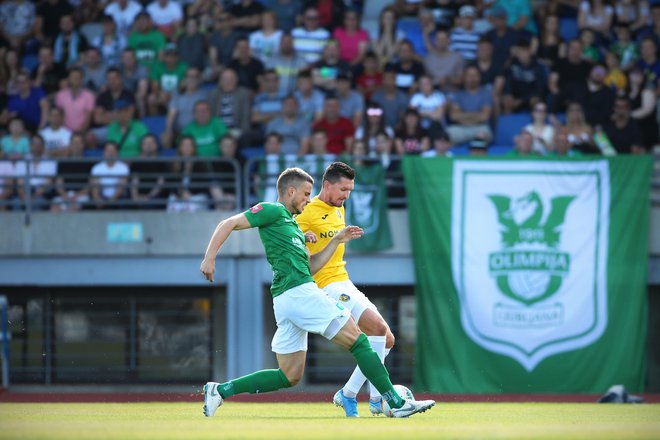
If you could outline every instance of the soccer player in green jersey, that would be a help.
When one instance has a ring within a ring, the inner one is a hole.
[[[213,416],[225,399],[239,393],[263,393],[291,387],[299,382],[303,374],[307,348],[307,336],[309,332],[319,334],[351,352],[364,375],[375,386],[392,409],[391,417],[407,417],[416,413],[426,411],[436,403],[432,400],[419,401],[402,399],[393,388],[388,372],[371,346],[365,334],[361,332],[348,310],[332,299],[314,283],[312,275],[324,266],[340,244],[360,237],[363,232],[359,227],[349,226],[343,229],[318,253],[310,255],[305,244],[305,237],[293,216],[301,213],[310,200],[314,179],[300,168],[289,168],[281,173],[277,181],[278,203],[259,203],[248,210],[220,222],[213,233],[200,268],[206,279],[212,282],[215,269],[215,258],[220,248],[232,231],[257,227],[266,253],[266,257],[273,270],[273,280],[271,291],[277,327],[272,343],[272,349],[276,354],[279,368],[259,371],[224,383],[209,382],[204,385],[204,416]]]

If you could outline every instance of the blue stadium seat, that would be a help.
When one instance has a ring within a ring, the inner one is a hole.
[[[448,150],[455,156],[462,156],[469,155],[469,144],[465,143],[463,144],[459,144],[452,147]]]
[[[23,56],[21,60],[21,67],[31,72],[36,68],[39,62],[38,60],[38,56],[34,54],[30,54]]]
[[[509,145],[491,145],[488,150],[488,155],[493,156],[501,156],[506,154],[513,149],[513,144]]]
[[[577,38],[578,34],[578,27],[576,18],[560,18],[559,29],[560,38],[565,41],[569,41]]]
[[[164,149],[160,149],[159,154],[160,157],[176,157],[177,155],[177,149],[175,148],[162,148]]]
[[[397,29],[405,34],[406,38],[410,40],[416,53],[420,56],[424,56],[428,53],[424,45],[421,27],[418,18],[404,18],[397,21]]]
[[[254,157],[257,157],[265,154],[265,151],[263,147],[246,147],[240,149],[240,153],[246,161]]]
[[[526,125],[532,122],[531,114],[527,113],[513,113],[515,114],[501,115],[497,120],[493,145],[513,145],[514,140],[514,136],[518,134]]]
[[[564,113],[556,113],[555,116],[560,123],[562,124],[566,124],[566,114]]]
[[[159,140],[162,133],[164,132],[166,124],[166,116],[149,116],[141,119],[141,120],[148,128],[150,133],[155,135]]]
[[[102,148],[86,148],[83,153],[83,156],[89,158],[102,158],[104,154],[104,152]]]

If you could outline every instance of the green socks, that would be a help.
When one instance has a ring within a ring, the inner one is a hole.
[[[290,383],[284,374],[281,369],[271,369],[267,370],[261,370],[219,385],[217,390],[224,400],[236,394],[247,393],[261,393],[275,391],[279,389],[292,387]]]
[[[350,349],[350,351],[356,360],[360,369],[364,375],[375,387],[392,408],[400,408],[403,404],[403,400],[393,388],[388,372],[377,354],[371,346],[366,335],[362,333]]]

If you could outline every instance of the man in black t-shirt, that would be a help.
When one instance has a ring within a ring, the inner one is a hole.
[[[227,67],[232,69],[237,73],[239,85],[247,88],[255,93],[259,91],[260,79],[264,71],[264,66],[262,62],[251,55],[248,39],[243,36],[237,40],[235,48],[235,58],[229,63]]]
[[[612,145],[619,154],[642,154],[646,151],[643,146],[642,135],[636,120],[630,118],[631,110],[631,102],[625,97],[617,97],[613,105],[614,110],[612,120],[604,126],[604,130]]]
[[[143,137],[140,144],[141,154],[131,165],[131,197],[133,201],[138,203],[137,209],[164,209],[166,205],[166,200],[164,196],[165,175],[167,171],[166,163],[157,160],[158,156],[158,145],[156,136],[152,134],[148,134]]]
[[[265,10],[262,4],[253,0],[242,0],[230,7],[229,11],[233,17],[233,25],[236,31],[246,35],[259,29],[261,22],[261,13]]]
[[[397,88],[405,93],[412,94],[416,89],[417,80],[425,73],[425,68],[422,63],[414,59],[415,53],[412,43],[408,39],[401,41],[398,53],[398,57],[396,61],[391,61],[385,66],[385,70],[395,72],[396,76],[396,82]]]
[[[104,143],[107,138],[107,126],[115,120],[114,113],[118,101],[128,102],[130,105],[134,105],[135,101],[132,94],[123,87],[123,78],[119,69],[111,66],[106,73],[106,88],[97,96],[94,109],[91,129],[88,138],[89,145],[99,145]]]
[[[587,82],[592,66],[590,63],[582,59],[583,48],[582,43],[578,40],[573,40],[568,44],[567,57],[558,61],[554,69],[550,74],[548,87],[554,99],[553,113],[565,111],[566,107],[569,102],[584,102],[587,92]]]
[[[71,138],[68,155],[58,162],[58,174],[56,180],[56,191],[57,195],[53,200],[51,207],[51,211],[58,212],[66,211],[71,212],[81,210],[89,200],[89,175],[93,164],[90,160],[83,157],[85,142],[82,134],[78,133],[74,133]]]

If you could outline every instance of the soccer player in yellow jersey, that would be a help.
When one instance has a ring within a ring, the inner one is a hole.
[[[306,233],[307,245],[312,254],[324,248],[336,234],[346,226],[344,204],[354,187],[355,171],[343,162],[334,162],[327,167],[323,176],[321,191],[296,218],[301,230]],[[314,276],[315,283],[330,296],[348,309],[362,331],[367,335],[372,347],[383,361],[394,344],[394,337],[389,327],[373,303],[350,281],[344,258],[345,244],[340,244],[329,260]],[[367,379],[357,366],[345,386],[335,394],[333,400],[336,405],[344,408],[347,417],[358,417],[357,404],[357,394]],[[373,415],[382,414],[381,397],[375,387],[370,384],[370,410]]]

